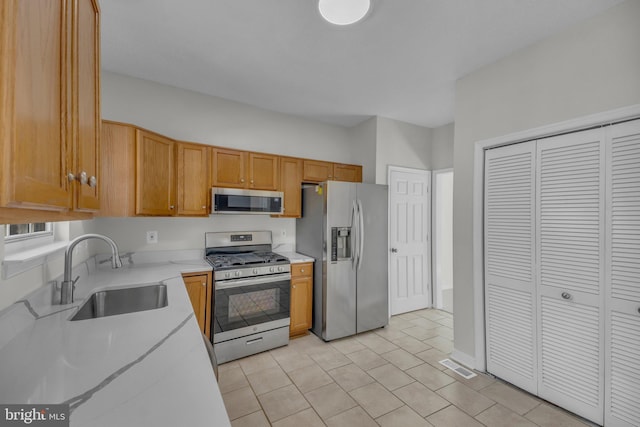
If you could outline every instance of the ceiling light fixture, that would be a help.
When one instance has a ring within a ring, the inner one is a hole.
[[[359,21],[366,16],[370,8],[370,0],[319,0],[318,4],[319,12],[325,20],[333,24],[340,25],[347,25],[355,23]]]

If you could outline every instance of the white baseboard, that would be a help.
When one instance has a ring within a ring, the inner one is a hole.
[[[475,357],[467,354],[456,349],[454,349],[450,356],[451,359],[467,367],[472,369],[476,369],[476,362]]]

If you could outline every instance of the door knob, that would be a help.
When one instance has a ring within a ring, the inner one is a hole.
[[[562,294],[561,295],[563,299],[568,300],[572,298],[571,294],[570,294],[567,292],[562,292]]]
[[[398,252],[397,248],[391,248],[391,252],[393,253],[397,253]]]

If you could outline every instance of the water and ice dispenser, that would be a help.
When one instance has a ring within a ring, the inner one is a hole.
[[[334,262],[351,259],[351,227],[331,227],[331,262]]]

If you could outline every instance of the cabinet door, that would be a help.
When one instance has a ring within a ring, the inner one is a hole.
[[[604,398],[604,297],[603,293],[604,273],[604,147],[602,130],[596,129],[540,140],[537,144],[537,198],[536,202],[538,278],[539,379],[538,384],[539,396],[599,424],[603,424]]]
[[[290,319],[290,336],[305,334],[312,326],[313,285],[313,263],[303,263],[301,264],[291,264],[291,273],[292,277],[291,282]]]
[[[209,336],[208,313],[207,307],[210,311],[211,303],[207,300],[210,296],[210,275],[206,274],[200,274],[196,275],[183,275],[183,279],[200,328],[205,335]]]
[[[175,191],[174,170],[175,166],[174,155],[175,146],[174,141],[156,134],[138,129],[136,133],[136,215],[148,215],[171,216],[175,214]]]
[[[535,224],[534,220],[535,192],[535,141],[490,150],[485,153],[485,204],[484,209],[485,251],[485,298],[487,371],[535,394],[537,390],[537,380],[535,288]]]
[[[303,182],[309,182],[314,183],[321,182],[333,179],[333,164],[329,162],[310,160],[303,160]]]
[[[302,277],[298,278],[291,278],[291,286],[290,336],[306,333],[311,326],[312,285],[312,278],[308,277]]]
[[[177,195],[178,199],[177,203],[178,215],[193,216],[208,216],[208,208],[207,210],[209,194],[208,177],[208,147],[203,145],[177,143]]]
[[[213,148],[212,165],[212,182],[214,187],[233,188],[245,188],[247,183],[246,181],[247,171],[247,153],[243,151],[233,150],[221,148]]]
[[[114,217],[122,217],[135,216],[136,196],[135,188],[136,176],[136,130],[134,126],[110,122],[103,120],[100,145],[100,207],[99,216]]]
[[[73,16],[73,38],[77,51],[73,59],[73,79],[74,83],[73,114],[76,165],[74,169],[79,174],[75,192],[76,198],[74,209],[84,211],[94,211],[99,209],[99,158],[100,122],[99,75],[100,71],[99,56],[100,31],[99,24],[99,8],[96,0],[76,0]]]
[[[280,185],[279,190],[284,192],[284,213],[282,217],[301,218],[301,195],[302,173],[302,160],[294,158],[280,157]]]
[[[333,166],[333,174],[334,180],[342,181],[355,182],[362,182],[362,166],[357,165],[335,164]]]
[[[276,191],[279,183],[279,160],[278,156],[258,153],[249,153],[249,183],[248,188],[255,189]]]
[[[72,208],[72,185],[67,179],[67,174],[72,173],[67,142],[71,140],[72,132],[67,121],[68,95],[70,88],[70,73],[67,55],[71,44],[66,30],[72,17],[65,1],[17,1],[3,0],[0,9],[0,113],[1,184],[0,201],[3,206],[54,209]]]
[[[608,332],[605,364],[606,368],[605,405],[605,426],[628,427],[637,426],[640,419],[640,374],[638,370],[640,363],[640,169],[640,120],[611,126],[608,130],[607,141],[607,211],[610,215],[607,221],[607,238],[606,249],[607,259],[606,278],[607,309],[606,328]]]

